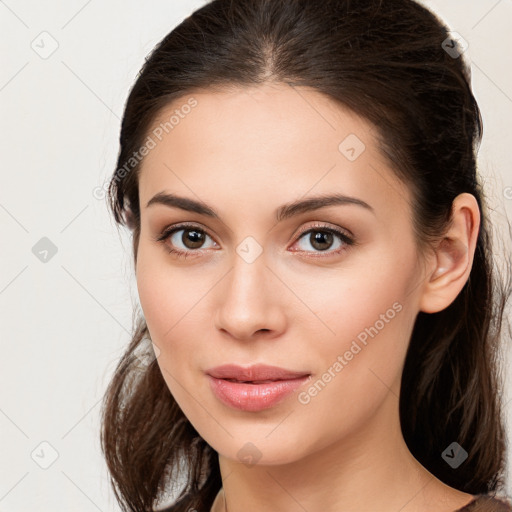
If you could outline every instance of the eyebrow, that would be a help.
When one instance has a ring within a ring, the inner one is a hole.
[[[340,194],[324,195],[311,197],[303,200],[298,200],[281,206],[276,210],[275,215],[277,221],[281,221],[303,213],[320,209],[326,207],[336,205],[354,205],[362,207],[374,213],[374,209],[367,203],[360,199]],[[191,199],[164,192],[159,192],[148,201],[146,207],[153,205],[158,204],[200,214],[217,219],[221,219],[216,211],[204,203]]]

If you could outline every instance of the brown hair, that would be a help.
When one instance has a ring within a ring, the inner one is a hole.
[[[405,440],[413,456],[440,480],[466,493],[477,494],[498,490],[503,484],[505,441],[500,387],[499,340],[510,285],[497,271],[492,259],[490,228],[476,171],[476,152],[482,136],[482,119],[470,85],[469,70],[459,55],[445,51],[443,42],[451,39],[447,27],[429,11],[412,0],[322,0],[212,0],[183,21],[158,44],[146,60],[130,92],[123,116],[117,166],[109,185],[109,205],[117,222],[132,229],[135,262],[140,231],[140,210],[138,190],[139,162],[128,170],[125,163],[141,148],[157,115],[174,100],[201,89],[253,86],[269,82],[309,87],[339,102],[375,125],[381,149],[399,177],[409,185],[414,194],[413,219],[419,247],[439,238],[450,219],[452,202],[457,195],[466,191],[476,197],[482,216],[472,270],[464,288],[449,307],[435,314],[418,313],[403,370],[400,400],[400,420]],[[177,482],[178,471],[185,462],[185,485],[172,511],[208,510],[222,484],[217,454],[197,433],[174,400],[155,361],[147,353],[148,363],[141,368],[137,351],[151,349],[147,327],[143,318],[138,316],[132,339],[107,389],[103,406],[101,440],[117,500],[125,511],[149,511],[162,498],[169,485]],[[440,455],[455,440],[469,453],[465,462],[454,471]]]

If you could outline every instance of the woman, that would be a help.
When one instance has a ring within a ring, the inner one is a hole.
[[[131,342],[106,393],[103,415],[102,444],[118,501],[125,511],[160,510],[167,493],[179,494],[165,511],[399,511],[512,510],[502,494],[505,440],[499,390],[498,341],[507,291],[493,267],[488,219],[476,173],[476,148],[482,134],[482,122],[460,46],[435,16],[414,1],[342,0],[212,0],[180,24],[152,51],[129,95],[122,123],[118,163],[108,194],[115,220],[132,229],[136,279],[142,311]]]

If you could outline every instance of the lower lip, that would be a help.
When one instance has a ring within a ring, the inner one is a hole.
[[[259,384],[254,384],[233,382],[218,378],[208,375],[211,388],[214,393],[220,401],[227,405],[240,410],[253,412],[268,409],[280,402],[304,383],[309,380],[310,376],[306,376],[288,380],[282,380]]]

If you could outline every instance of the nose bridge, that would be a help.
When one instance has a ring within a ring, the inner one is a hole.
[[[239,302],[246,302],[250,299],[254,305],[257,301],[258,297],[263,295],[265,291],[265,283],[267,279],[266,275],[269,271],[267,267],[267,259],[262,253],[256,257],[254,257],[252,248],[247,249],[247,246],[238,246],[236,255],[233,259],[233,268],[231,272],[229,288],[228,293],[232,293],[237,298]]]
[[[276,294],[273,288],[275,278],[268,267],[268,261],[262,247],[253,240],[246,240],[237,246],[233,259],[233,265],[225,280],[221,299],[218,303],[217,322],[217,327],[230,333],[236,338],[248,338],[255,332],[262,329],[269,330],[279,329],[279,321],[282,317]]]
[[[232,310],[237,309],[239,310],[237,314],[242,318],[243,316],[242,312],[247,311],[246,316],[254,318],[258,310],[262,308],[269,298],[265,296],[269,270],[266,265],[267,265],[266,257],[262,253],[255,257],[253,253],[255,249],[246,247],[241,245],[236,249],[237,253],[233,259],[233,267],[230,273],[226,293],[226,302]]]
[[[264,291],[266,278],[269,271],[266,266],[268,263],[268,253],[258,241],[254,237],[249,235],[243,238],[234,248],[234,252],[232,262],[233,267],[230,273],[229,282],[229,288],[228,292],[236,296],[244,303],[247,299],[252,299],[257,298],[258,292]]]

